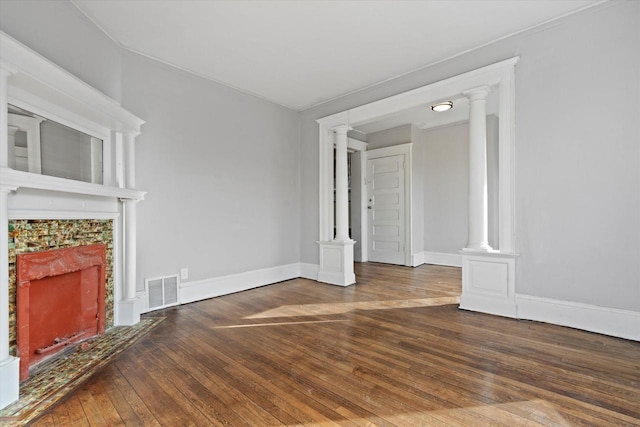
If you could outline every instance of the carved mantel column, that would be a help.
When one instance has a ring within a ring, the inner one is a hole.
[[[490,87],[486,85],[462,92],[469,100],[469,186],[468,243],[465,249],[476,251],[488,251],[492,249],[488,243],[488,205],[487,172],[486,123],[486,99],[490,92]]]
[[[137,254],[136,228],[137,216],[136,210],[138,199],[120,198],[123,208],[123,263],[124,270],[122,299],[119,303],[119,324],[130,325],[138,323],[140,318],[141,304],[136,295],[137,288],[136,283],[137,278],[136,274]],[[136,132],[122,132],[122,148],[119,152],[118,162],[123,166],[119,179],[119,185],[131,189],[135,189],[135,137],[139,134]]]
[[[16,186],[8,186],[0,181],[0,317],[0,408],[4,407],[18,399],[19,393],[19,359],[10,355],[9,350],[9,301],[8,240],[8,196],[10,192],[16,190]],[[0,68],[0,168],[6,168],[8,164],[8,96],[7,89],[10,72]]]

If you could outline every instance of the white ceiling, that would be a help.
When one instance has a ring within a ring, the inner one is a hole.
[[[120,46],[295,110],[300,110],[419,69],[555,18],[598,4],[600,0],[426,0],[420,1],[380,0],[376,1],[284,0],[242,1],[184,0],[72,0],[74,4]]]

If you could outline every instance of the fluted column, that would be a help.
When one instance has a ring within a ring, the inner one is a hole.
[[[485,85],[463,92],[469,100],[469,187],[468,220],[468,243],[465,249],[483,251],[488,251],[492,249],[488,243],[488,205],[487,172],[486,123],[486,99],[490,92],[490,87]]]
[[[336,187],[336,212],[335,216],[336,228],[336,233],[335,240],[340,241],[346,241],[350,240],[349,231],[348,202],[348,167],[347,138],[348,126],[342,125],[334,128],[335,136],[336,157],[335,158],[336,163],[335,167]]]

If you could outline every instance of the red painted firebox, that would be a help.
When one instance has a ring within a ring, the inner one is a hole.
[[[20,361],[20,381],[29,377],[29,367],[61,351],[70,344],[105,332],[105,313],[106,245],[98,244],[30,253],[21,254],[16,257],[17,277],[17,342]]]

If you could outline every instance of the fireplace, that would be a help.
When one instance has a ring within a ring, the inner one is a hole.
[[[71,344],[105,332],[105,290],[107,261],[105,244],[96,244],[21,254],[16,258],[17,300],[17,342],[20,359],[20,381],[28,377],[30,367],[58,353]]]

